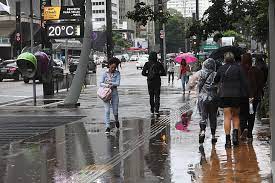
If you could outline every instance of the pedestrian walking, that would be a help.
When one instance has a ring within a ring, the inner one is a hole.
[[[255,120],[255,115],[258,105],[261,100],[263,88],[265,83],[264,82],[264,74],[261,70],[254,66],[252,66],[252,57],[250,53],[245,53],[242,57],[241,62],[241,66],[245,74],[246,79],[248,83],[248,94],[243,99],[240,106],[240,123],[241,137],[242,141],[247,139],[250,143],[253,139],[252,133],[253,129]]]
[[[119,70],[118,72],[118,67],[120,63],[119,59],[113,57],[113,58],[110,59],[108,63],[108,70],[104,72],[100,80],[100,86],[103,87],[108,87],[112,89],[112,93],[111,98],[110,100],[104,102],[105,113],[104,117],[104,121],[106,126],[106,130],[105,133],[108,134],[110,133],[110,109],[112,106],[113,113],[115,120],[115,125],[118,129],[120,126],[118,118],[118,110],[119,100],[118,89],[117,89],[120,84],[120,80],[121,78]]]
[[[171,58],[167,64],[168,78],[168,83],[169,85],[171,80],[170,79],[172,76],[172,84],[174,82],[174,78],[175,64],[173,60]]]
[[[157,60],[157,53],[155,52],[151,52],[149,55],[149,61],[145,63],[144,67],[143,68],[142,75],[147,77],[148,90],[150,97],[150,107],[151,114],[154,114],[154,111],[157,115],[159,114],[160,102],[160,94],[161,84],[161,80],[160,76],[165,76],[166,74],[163,65],[159,62]]]
[[[214,78],[215,83],[219,83],[219,87],[220,107],[222,107],[224,111],[224,127],[226,138],[225,148],[231,148],[231,119],[233,123],[233,140],[232,138],[233,145],[237,146],[239,143],[238,135],[238,131],[240,126],[240,121],[239,117],[241,98],[247,94],[248,87],[245,78],[244,74],[240,66],[235,61],[233,53],[229,52],[225,52],[224,57],[225,65],[221,66],[217,72],[215,79]]]
[[[189,65],[187,64],[185,59],[183,58],[181,62],[180,67],[179,75],[178,79],[181,79],[182,85],[183,94],[185,94],[185,87],[189,80],[189,76],[191,72]]]
[[[193,89],[197,84],[198,92],[198,106],[200,110],[200,112],[201,118],[200,123],[199,144],[203,144],[205,139],[205,132],[208,120],[210,122],[210,126],[212,137],[212,144],[215,144],[217,142],[217,138],[215,136],[217,125],[217,115],[218,105],[217,86],[218,85],[214,84],[214,79],[216,75],[216,64],[214,59],[210,58],[203,62],[202,69],[194,74],[191,78],[188,84],[189,90]]]

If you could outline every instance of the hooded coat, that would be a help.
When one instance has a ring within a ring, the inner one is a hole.
[[[208,97],[213,97],[217,95],[217,86],[212,83],[214,83],[214,79],[216,75],[216,63],[214,59],[210,58],[203,62],[202,69],[194,74],[191,78],[188,84],[190,89],[194,88],[197,84],[198,96],[199,101],[204,101],[207,99],[211,99]]]

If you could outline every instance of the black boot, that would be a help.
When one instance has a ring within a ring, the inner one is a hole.
[[[204,143],[205,135],[205,130],[201,130],[199,136],[199,144],[200,144]]]
[[[230,135],[226,135],[226,139],[225,148],[231,148],[231,139]]]
[[[238,137],[239,139],[238,134],[238,129],[234,129],[233,132],[233,137],[232,141],[234,146],[237,146],[239,144],[239,140]]]
[[[115,124],[116,128],[119,128],[120,126],[118,118],[118,115],[114,115],[115,119]]]
[[[205,133],[206,125],[202,124],[200,124],[200,128],[199,141],[200,144],[204,143],[205,135]]]
[[[212,128],[211,127],[212,140],[211,141],[213,145],[216,144],[217,140],[217,138],[215,136],[216,129]]]

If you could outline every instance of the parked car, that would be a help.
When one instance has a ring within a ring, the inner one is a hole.
[[[143,69],[144,66],[147,61],[148,63],[148,58],[146,57],[139,57],[136,63],[136,65],[137,69],[140,69],[138,68]]]
[[[0,81],[3,81],[3,79],[13,79],[19,81],[22,77],[17,65],[16,60],[6,60],[2,62],[1,61],[0,68]]]
[[[137,61],[139,57],[137,56],[139,55],[133,55],[130,57],[130,61]]]
[[[102,63],[102,68],[107,67],[108,67],[108,64],[107,57],[104,56],[102,59],[101,65]]]
[[[72,61],[69,65],[69,69],[70,73],[74,73],[77,69],[77,67],[79,63],[79,61],[74,61],[73,63]],[[93,71],[91,72],[96,73],[96,63],[95,65],[94,61],[90,60],[87,67],[87,71]]]
[[[63,61],[59,59],[53,59],[56,64],[61,67],[63,67]]]

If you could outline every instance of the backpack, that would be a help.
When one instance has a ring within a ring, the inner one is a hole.
[[[154,65],[153,63],[149,69],[148,75],[147,78],[148,80],[152,80],[157,78],[161,75],[159,73],[159,69],[156,62],[155,64],[154,62]]]

